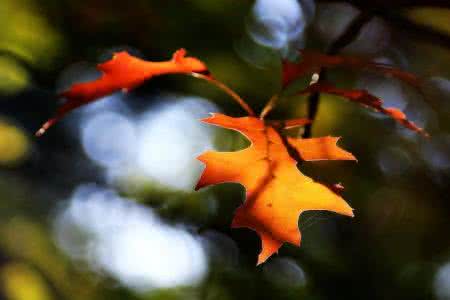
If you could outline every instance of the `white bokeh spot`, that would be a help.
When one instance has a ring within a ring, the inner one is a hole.
[[[112,190],[101,188],[94,185],[83,185],[78,187],[69,200],[66,207],[58,213],[55,223],[54,230],[57,243],[67,254],[75,259],[85,261],[95,270],[99,272],[104,272],[115,278],[127,287],[143,292],[158,288],[168,288],[180,286],[197,285],[204,277],[208,268],[208,262],[206,252],[202,246],[200,239],[179,226],[172,226],[163,222],[151,209],[121,197]]]

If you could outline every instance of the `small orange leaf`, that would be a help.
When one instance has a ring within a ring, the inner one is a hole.
[[[418,77],[411,73],[397,69],[389,65],[375,62],[360,57],[354,56],[329,55],[307,50],[300,50],[301,57],[301,61],[295,62],[283,61],[282,76],[283,87],[285,87],[298,78],[314,73],[319,73],[321,68],[346,67],[356,69],[366,69],[371,71],[378,72],[384,75],[396,78],[417,88],[420,88],[420,80]]]
[[[404,113],[398,109],[394,108],[387,108],[383,107],[383,101],[379,98],[369,93],[365,90],[360,90],[344,89],[338,88],[330,84],[326,83],[316,83],[309,86],[305,89],[299,93],[301,94],[318,92],[323,93],[331,94],[339,96],[346,98],[351,101],[356,102],[361,104],[372,108],[379,112],[389,116],[407,128],[422,134],[425,136],[429,136],[424,130],[413,123],[414,122],[409,121]]]
[[[135,88],[154,76],[168,74],[182,73],[201,72],[207,71],[206,65],[198,59],[191,57],[186,57],[186,52],[183,48],[175,52],[171,60],[160,62],[154,62],[146,61],[131,55],[126,52],[119,52],[114,54],[112,59],[96,66],[102,73],[101,77],[92,81],[74,84],[67,90],[62,92],[60,96],[67,99],[67,102],[58,109],[55,116],[44,124],[36,134],[41,135],[58,120],[66,114],[76,108],[120,90],[125,92]]]
[[[247,227],[257,232],[262,242],[262,249],[258,259],[258,264],[262,263],[280,248],[283,243],[287,242],[299,246],[301,237],[298,225],[299,216],[303,211],[312,210],[327,210],[349,216],[353,216],[352,208],[334,191],[328,187],[315,181],[301,173],[297,167],[297,161],[290,155],[290,151],[296,151],[301,160],[355,160],[353,155],[343,150],[336,145],[338,138],[329,137],[321,138],[313,138],[305,140],[292,138],[286,139],[280,135],[276,129],[263,121],[254,117],[235,118],[220,114],[214,114],[202,122],[238,131],[249,139],[252,144],[244,150],[233,152],[218,152],[208,151],[197,158],[207,166],[197,184],[196,189],[211,185],[227,182],[241,183],[246,188],[246,201],[237,210],[231,227]]]

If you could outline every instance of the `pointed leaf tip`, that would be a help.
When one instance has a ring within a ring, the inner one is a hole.
[[[69,112],[81,106],[86,105],[103,97],[111,94],[117,91],[129,91],[141,85],[147,80],[155,76],[178,73],[187,74],[194,72],[202,72],[207,70],[206,64],[194,57],[186,57],[186,49],[178,49],[173,55],[172,59],[167,61],[157,62],[147,61],[131,55],[124,51],[118,52],[113,55],[112,59],[97,65],[97,69],[102,72],[101,76],[95,80],[73,84],[70,88],[60,93],[60,97],[66,98],[66,102],[63,106],[59,108],[57,113],[53,120],[52,124]]]
[[[423,129],[419,127],[414,123],[408,120],[405,114],[400,110],[396,108],[389,107],[387,108],[383,107],[383,100],[369,93],[365,90],[349,89],[345,89],[336,87],[329,83],[317,83],[309,86],[298,94],[313,93],[325,93],[343,97],[350,101],[361,104],[364,106],[372,108],[376,111],[386,115],[390,117],[402,125],[407,128],[428,137],[428,133]]]
[[[187,52],[184,48],[179,48],[181,49],[176,50],[173,55],[173,58],[172,58],[175,62],[180,63],[185,56],[186,56]]]

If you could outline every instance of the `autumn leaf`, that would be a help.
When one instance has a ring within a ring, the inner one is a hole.
[[[390,107],[387,108],[383,107],[383,101],[379,98],[369,93],[365,90],[351,89],[346,89],[338,88],[328,83],[316,83],[309,86],[298,94],[313,93],[317,92],[331,94],[343,97],[353,102],[355,102],[371,108],[392,118],[407,128],[422,134],[425,136],[429,136],[426,132],[415,124],[407,119],[406,115],[400,110],[396,108]]]
[[[112,59],[98,65],[97,68],[103,73],[100,77],[92,81],[74,84],[67,90],[62,92],[60,96],[66,99],[66,103],[58,109],[55,116],[44,124],[36,133],[38,136],[44,134],[47,129],[66,114],[74,109],[120,90],[125,92],[135,88],[154,76],[179,73],[206,72],[207,68],[205,64],[199,60],[193,57],[186,57],[186,50],[180,49],[173,54],[171,61],[156,62],[146,61],[131,55],[126,52],[119,52],[114,54]]]
[[[262,249],[258,258],[258,264],[262,263],[279,249],[283,243],[287,242],[299,246],[301,237],[298,225],[299,216],[302,212],[310,210],[327,210],[349,216],[353,216],[352,208],[336,193],[330,188],[311,179],[300,172],[297,168],[297,161],[340,160],[356,160],[352,154],[345,151],[336,145],[338,138],[328,137],[301,139],[282,136],[276,129],[258,118],[252,117],[235,118],[220,114],[214,114],[202,122],[238,131],[251,141],[251,145],[244,150],[233,152],[206,152],[198,157],[206,166],[197,185],[196,190],[206,186],[227,182],[241,183],[246,189],[246,201],[237,210],[232,223],[232,227],[246,227],[256,231],[262,242]],[[340,185],[335,185],[337,191],[343,190]]]
[[[307,50],[300,50],[301,60],[298,62],[283,61],[282,70],[282,85],[285,87],[298,78],[315,73],[319,73],[321,68],[347,67],[354,69],[362,69],[377,72],[400,80],[416,88],[420,89],[420,79],[415,75],[405,71],[398,69],[386,64],[374,62],[361,57],[353,56],[329,55]]]
[[[311,124],[311,120],[304,118],[295,118],[297,119],[281,120],[268,120],[267,119],[266,124],[270,125],[271,127],[283,129],[292,129],[297,127],[301,127],[307,124]]]

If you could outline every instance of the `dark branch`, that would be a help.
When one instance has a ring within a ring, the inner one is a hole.
[[[361,12],[346,28],[343,32],[328,48],[326,53],[330,55],[335,55],[342,49],[348,45],[354,40],[356,39],[359,34],[361,29],[367,22],[371,20],[372,15],[365,12]],[[319,105],[320,93],[312,93],[308,99],[308,119],[314,121],[316,117]],[[307,138],[311,137],[312,132],[312,128],[313,122],[311,124],[307,124],[303,134],[303,138]],[[318,82],[323,82],[326,78],[326,68],[321,68],[319,75]]]
[[[351,4],[363,10],[382,9],[395,9],[402,8],[425,7],[450,8],[450,2],[447,0],[374,0],[370,1],[364,0],[317,0],[320,2],[346,2]]]
[[[401,11],[405,9],[420,7],[450,8],[450,1],[446,0],[377,0],[373,1],[361,0],[320,0],[318,1],[326,3],[339,2],[344,2],[353,5],[361,11],[373,14],[373,15],[382,19],[395,28],[409,34],[413,34],[414,38],[435,44],[445,47],[450,48],[450,36],[440,31],[434,29],[426,25],[417,23],[401,14]]]

